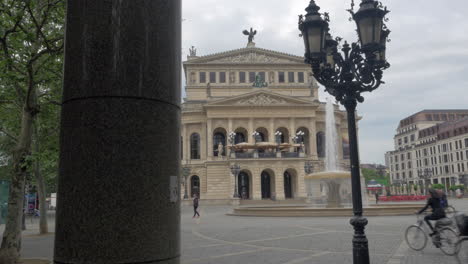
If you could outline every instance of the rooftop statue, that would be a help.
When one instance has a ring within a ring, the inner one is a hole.
[[[250,33],[248,30],[244,30],[243,33],[243,34],[248,36],[248,43],[253,43],[254,36],[258,33],[257,32],[256,30],[253,30],[252,26],[250,29]]]

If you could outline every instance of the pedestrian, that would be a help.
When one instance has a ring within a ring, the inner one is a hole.
[[[378,204],[379,200],[379,194],[377,191],[375,192],[376,204]]]
[[[200,217],[200,215],[197,210],[197,209],[199,205],[199,199],[197,194],[194,195],[193,204],[194,210],[194,214],[192,218],[193,218],[197,217],[195,216]]]

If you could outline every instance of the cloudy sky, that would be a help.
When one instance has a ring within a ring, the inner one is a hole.
[[[468,109],[468,20],[466,16],[468,9],[468,2],[464,0],[438,1],[434,0],[381,0],[390,10],[388,26],[392,31],[387,49],[388,59],[392,66],[384,74],[385,85],[372,93],[365,95],[366,101],[358,107],[358,112],[363,118],[359,125],[360,129],[360,158],[363,163],[384,163],[384,152],[393,149],[393,136],[399,120],[424,109]],[[258,32],[255,40],[257,47],[265,48],[302,56],[304,47],[297,28],[298,15],[305,13],[304,9],[308,4],[309,0],[183,0],[183,57],[187,55],[190,46],[195,45],[200,56],[217,52],[246,47],[246,37],[240,32],[253,26]],[[356,41],[355,24],[348,20],[350,16],[346,10],[350,7],[351,0],[315,0],[323,12],[329,12],[331,19],[331,30],[333,35],[342,37],[350,42]],[[325,94],[321,91],[321,98],[325,98]]]

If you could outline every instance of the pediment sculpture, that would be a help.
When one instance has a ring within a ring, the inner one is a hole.
[[[287,104],[287,101],[283,99],[279,98],[275,98],[269,95],[265,94],[259,94],[249,98],[241,100],[236,103],[238,105],[280,105]]]

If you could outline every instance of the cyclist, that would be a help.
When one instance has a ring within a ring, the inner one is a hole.
[[[432,209],[432,214],[425,216],[424,219],[427,224],[430,228],[432,232],[430,235],[431,236],[435,235],[436,233],[430,221],[433,220],[439,220],[446,217],[445,212],[441,205],[441,198],[438,194],[436,190],[432,189],[429,190],[430,196],[429,198],[428,198],[426,206],[419,211],[418,214],[420,214],[427,210],[430,206]]]

